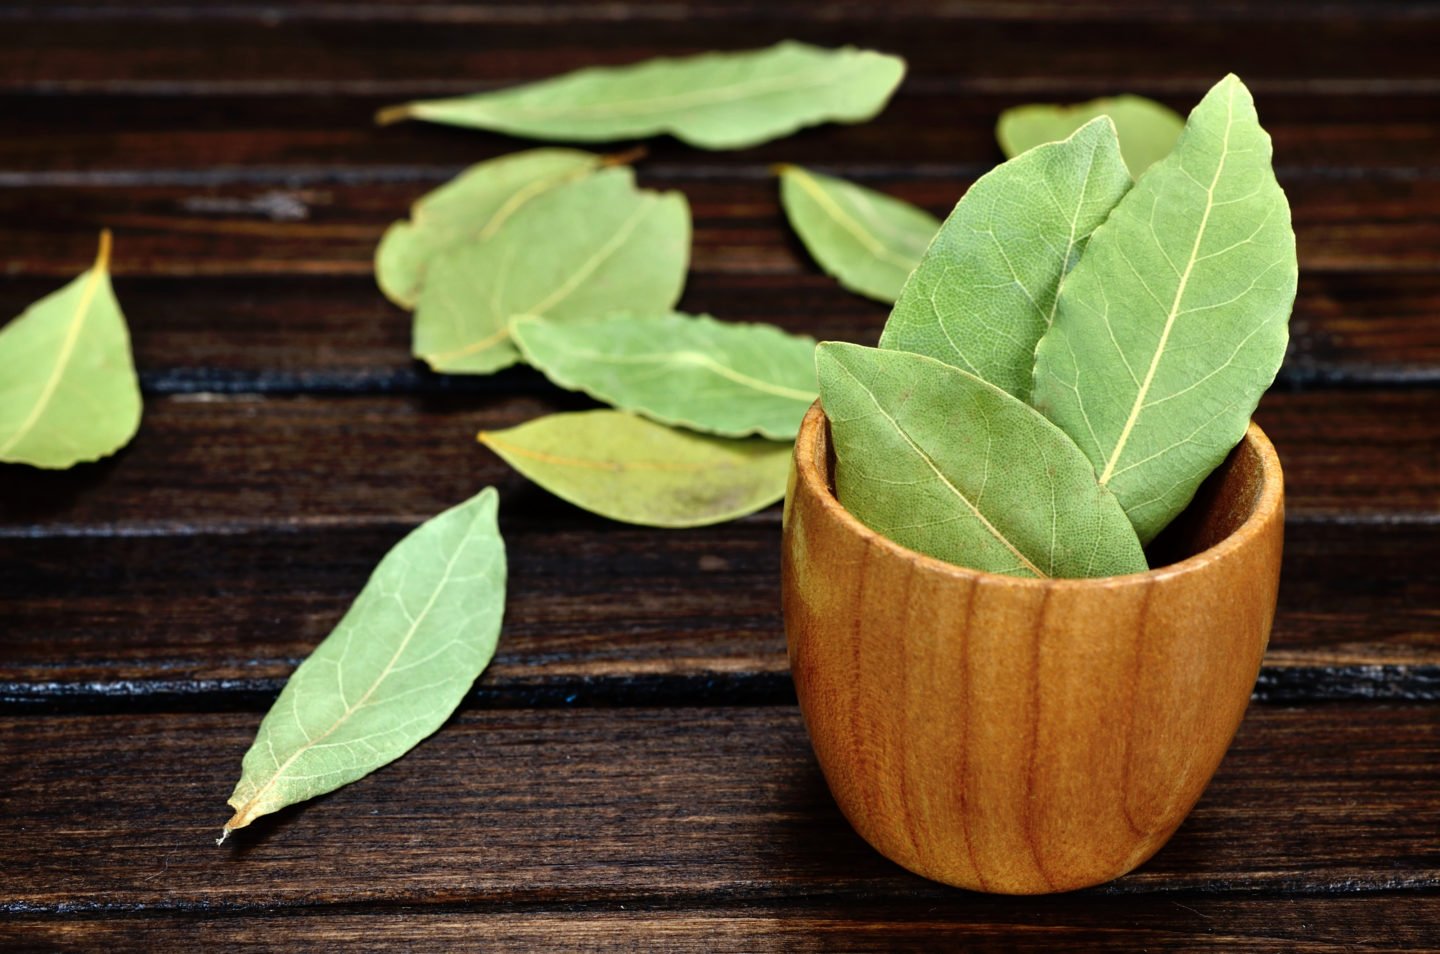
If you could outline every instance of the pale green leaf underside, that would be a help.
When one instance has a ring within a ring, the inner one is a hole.
[[[1098,485],[1091,465],[1070,440],[1028,405],[966,372],[922,355],[827,342],[817,348],[822,403],[829,419],[836,458],[836,488],[839,501],[861,522],[903,546],[971,569],[1027,577],[1096,577],[1145,571],[1147,566],[1140,542],[1115,498]]]
[[[997,139],[1006,156],[1014,156],[1043,143],[1061,140],[1098,116],[1108,115],[1116,125],[1122,155],[1133,177],[1138,178],[1150,165],[1166,156],[1174,145],[1184,125],[1184,120],[1171,109],[1146,98],[1130,95],[1122,95],[1073,105],[1035,104],[1011,108],[1002,113],[996,127]]]
[[[494,234],[500,226],[528,202],[547,191],[595,170],[605,159],[583,151],[560,149],[537,149],[500,157],[471,167],[449,183],[427,194],[412,206],[409,221],[397,221],[388,228],[376,250],[375,269],[378,284],[391,301],[407,309],[415,307],[424,279],[425,267],[435,255],[464,242],[484,240]]]
[[[550,140],[601,142],[667,133],[705,149],[734,149],[752,146],[824,121],[857,122],[873,118],[884,106],[904,75],[905,65],[901,58],[849,47],[830,50],[788,40],[763,50],[655,59],[627,66],[588,68],[546,80],[496,92],[448,99],[417,102],[381,111],[380,122],[412,118]]]
[[[1270,138],[1259,125],[1249,91],[1232,75],[1215,86],[1195,109],[1174,152],[1149,170],[1091,238],[1085,255],[1063,285],[1056,321],[1037,351],[1035,405],[1073,438],[1093,462],[1101,480],[1120,499],[1143,541],[1148,541],[1188,504],[1198,486],[1242,437],[1255,406],[1279,369],[1288,336],[1287,323],[1296,290],[1297,264],[1288,203],[1272,172]]]
[[[793,438],[806,411],[816,397],[813,338],[788,334],[770,325],[719,322],[710,317],[670,313],[654,315],[619,314],[586,322],[558,322],[542,318],[517,318],[511,332],[525,359],[561,387],[582,391],[617,408],[638,413],[660,422],[730,437],[760,435],[782,441]]]
[[[128,443],[138,429],[142,404],[126,323],[112,289],[108,272],[110,236],[104,233],[96,265],[59,290],[34,303],[0,330],[0,461],[57,469],[106,457]]]
[[[497,493],[488,489],[422,524],[387,553],[337,627],[295,671],[264,720],[243,763],[242,776],[228,802],[237,811],[224,831],[245,827],[256,818],[345,785],[398,758],[445,722],[494,655],[505,601],[506,564],[504,546],[497,527]]]
[[[718,438],[669,427],[625,412],[610,409],[548,415],[507,430],[481,433],[478,439],[528,478],[564,500],[605,517],[634,524],[670,528],[693,527],[723,522],[754,512],[783,498],[791,453],[790,444],[762,440]]]
[[[1053,319],[1059,281],[1082,253],[1087,238],[1131,185],[1110,122],[1102,117],[1086,125],[1064,141],[1042,145],[1003,164],[983,176],[968,190],[942,226],[900,295],[879,341],[882,348],[925,354],[965,370],[1025,400],[1032,385],[1035,346]]]
[[[781,198],[788,220],[816,261],[847,289],[884,302],[894,302],[940,226],[939,220],[925,211],[900,200],[841,179],[814,173],[794,165],[781,167]]]
[[[516,362],[521,356],[508,337],[511,319],[528,314],[560,321],[594,318],[620,310],[664,313],[678,300],[684,281],[690,242],[690,212],[682,195],[635,189],[630,168],[611,168],[547,191],[525,204],[488,240],[460,245],[438,255],[431,261],[414,317],[413,351],[437,372],[488,373]]]

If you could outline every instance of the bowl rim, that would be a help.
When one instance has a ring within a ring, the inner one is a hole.
[[[817,461],[816,444],[823,439],[829,445],[825,429],[828,419],[818,398],[806,413],[795,440],[793,456],[798,486],[802,482],[808,492],[820,501],[827,515],[842,524],[849,532],[926,571],[970,582],[1039,588],[1043,590],[1109,588],[1119,585],[1144,585],[1179,576],[1194,574],[1255,542],[1277,518],[1283,520],[1283,470],[1272,443],[1253,419],[1238,445],[1247,444],[1258,457],[1261,469],[1260,494],[1250,514],[1236,529],[1211,547],[1177,562],[1136,573],[1102,577],[1074,578],[1039,578],[1014,576],[964,567],[905,547],[862,523],[841,504]],[[791,505],[787,499],[787,515]]]

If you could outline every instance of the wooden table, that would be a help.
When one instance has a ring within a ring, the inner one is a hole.
[[[8,316],[88,265],[101,226],[116,230],[116,287],[130,320],[147,400],[140,436],[116,459],[58,474],[0,466],[0,940],[22,948],[144,950],[352,944],[365,949],[905,950],[968,945],[1040,950],[1202,948],[1286,951],[1440,946],[1440,176],[1440,8],[1417,2],[1189,0],[986,2],[475,3],[15,0],[0,5],[0,312]],[[638,169],[646,184],[685,191],[696,215],[696,242],[685,308],[871,343],[887,313],[818,273],[783,223],[769,164],[788,160],[849,177],[942,212],[998,158],[991,125],[1005,106],[1133,90],[1186,110],[1227,69],[1253,86],[1293,208],[1303,269],[1289,361],[1258,414],[1288,468],[1290,513],[1281,606],[1254,704],[1213,786],[1169,846],[1133,875],[1083,894],[1025,900],[967,894],[923,881],[884,861],[847,828],[823,786],[793,700],[777,607],[779,508],[717,528],[671,533],[612,524],[555,501],[474,444],[474,432],[585,404],[524,369],[476,380],[431,376],[409,358],[409,320],[375,290],[370,257],[381,231],[413,198],[478,160],[525,147],[505,137],[414,124],[376,129],[376,107],[659,54],[753,47],[788,37],[904,53],[912,74],[888,110],[870,125],[822,128],[742,153],[701,153],[661,139]],[[410,527],[490,483],[500,488],[513,577],[500,654],[452,723],[404,759],[363,781],[214,844],[244,749],[286,675],[335,622],[380,555]]]

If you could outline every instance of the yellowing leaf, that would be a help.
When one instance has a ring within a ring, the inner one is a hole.
[[[497,493],[488,489],[417,527],[386,554],[338,626],[295,671],[264,720],[244,760],[241,778],[228,802],[236,810],[220,838],[266,814],[341,787],[400,757],[441,726],[494,655],[504,606],[506,567],[504,546],[496,524]]]
[[[1088,460],[1062,431],[1020,400],[968,373],[923,355],[826,342],[816,351],[823,405],[829,419],[836,458],[837,498],[857,519],[903,546],[959,565],[990,572],[1031,577],[1093,577],[1144,571],[1147,567],[1141,545],[1116,499],[1098,484]]]
[[[125,320],[112,290],[108,273],[111,239],[109,231],[102,233],[96,264],[64,287],[40,300],[0,330],[0,460],[58,469],[108,456],[129,442],[139,427],[141,398]]]
[[[487,239],[526,203],[549,190],[593,172],[605,161],[603,157],[577,150],[539,149],[503,156],[471,167],[453,180],[418,200],[412,207],[409,221],[394,222],[386,231],[376,251],[375,269],[378,285],[393,302],[407,309],[415,307],[428,263],[437,254],[462,243]]]
[[[600,317],[619,310],[665,312],[678,300],[684,281],[690,242],[690,212],[682,195],[635,189],[630,168],[612,168],[550,190],[523,205],[489,239],[457,246],[432,259],[414,318],[414,353],[439,372],[488,373],[516,362],[521,357],[509,338],[510,320],[521,315],[538,315],[559,321]]]
[[[1271,170],[1271,139],[1260,126],[1249,91],[1233,74],[1216,85],[1195,109],[1173,153],[1150,169],[1092,236],[1083,257],[1062,285],[1055,322],[1037,349],[1034,404],[1076,441],[1093,463],[1100,480],[1120,500],[1143,541],[1147,542],[1188,504],[1199,484],[1243,437],[1253,410],[1281,364],[1288,336],[1287,322],[1296,291],[1297,261],[1288,203]]]
[[[1068,106],[1037,104],[1015,107],[1002,113],[997,124],[996,136],[1006,157],[1015,156],[1043,143],[1062,140],[1098,116],[1108,115],[1116,126],[1121,152],[1132,177],[1138,178],[1148,167],[1168,154],[1174,145],[1184,125],[1184,120],[1172,110],[1149,99],[1132,95],[1122,95]]]
[[[763,50],[655,59],[627,66],[587,68],[554,78],[491,93],[412,103],[383,110],[376,117],[381,124],[412,118],[550,140],[599,142],[669,133],[693,145],[708,149],[736,149],[752,146],[824,121],[857,122],[870,119],[881,110],[904,76],[905,64],[900,58],[850,47],[828,50],[788,40]]]
[[[531,480],[570,503],[612,519],[635,524],[671,528],[692,527],[722,522],[756,511],[784,497],[791,451],[789,444],[753,439],[723,439],[671,428],[625,412],[610,409],[549,415],[506,430],[480,433],[478,439]]]
[[[637,412],[660,422],[732,437],[759,435],[784,441],[794,437],[803,416],[816,397],[813,338],[791,335],[769,325],[720,322],[708,316],[618,314],[597,321],[561,322],[539,318],[520,318],[512,324],[512,334],[527,361],[561,387],[579,390],[620,409]]]
[[[847,289],[881,301],[894,302],[940,226],[939,220],[925,211],[900,200],[840,179],[788,165],[780,167],[782,202],[790,223],[815,259]]]
[[[1024,400],[1032,386],[1035,346],[1052,322],[1059,282],[1081,253],[1090,234],[1130,186],[1110,121],[1100,117],[1061,142],[1042,145],[996,167],[973,184],[948,217],[899,297],[879,341],[882,348],[925,354],[973,374]]]

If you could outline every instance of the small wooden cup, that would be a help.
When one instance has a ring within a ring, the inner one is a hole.
[[[1104,579],[1032,580],[968,570],[906,549],[862,525],[835,499],[828,422],[817,402],[801,425],[785,515],[782,574],[789,658],[805,722],[830,790],[853,827],[882,854],[916,873],[957,887],[1006,894],[1058,892],[1099,884],[1130,871],[1156,853],[1191,810],[1225,753],[1246,709],[1273,622],[1282,546],[1284,480],[1273,446],[1253,422],[1243,441],[1203,486],[1188,509],[1149,549],[1154,571]]]

